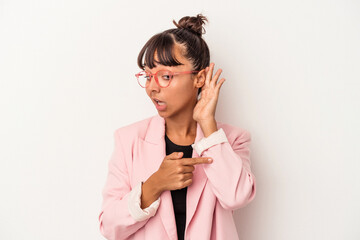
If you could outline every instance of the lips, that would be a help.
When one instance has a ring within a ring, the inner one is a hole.
[[[156,98],[153,98],[153,99],[156,103],[161,102],[162,103],[166,103]]]
[[[165,111],[167,107],[166,103],[159,100],[160,99],[154,98],[153,99],[154,103],[157,109],[157,110],[161,111]]]

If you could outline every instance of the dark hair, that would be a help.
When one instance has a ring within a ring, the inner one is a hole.
[[[194,17],[186,16],[180,19],[177,24],[174,19],[173,22],[178,28],[169,29],[155,35],[148,40],[139,53],[137,61],[138,65],[141,69],[144,69],[145,65],[151,69],[155,67],[155,63],[167,66],[173,66],[184,65],[175,58],[173,49],[174,49],[176,43],[184,46],[182,54],[186,58],[191,62],[194,68],[193,71],[199,71],[210,65],[210,54],[208,46],[202,37],[203,31],[206,32],[202,25],[207,21],[208,22],[207,18],[201,14],[198,14]],[[157,53],[158,62],[154,58],[155,50]],[[199,87],[198,95],[202,89]]]

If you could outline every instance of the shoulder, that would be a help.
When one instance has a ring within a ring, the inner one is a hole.
[[[229,141],[233,143],[234,142],[239,140],[246,141],[250,141],[251,139],[251,135],[249,131],[241,127],[226,123],[218,121],[217,120],[217,125],[218,129],[222,128]]]
[[[147,129],[150,123],[155,116],[156,118],[156,115],[155,115],[132,123],[127,125],[125,125],[116,129],[114,134],[123,138],[126,138],[126,140],[130,140],[132,138],[136,138],[145,135]]]

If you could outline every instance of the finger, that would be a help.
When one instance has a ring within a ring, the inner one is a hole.
[[[222,72],[222,69],[218,69],[218,70],[215,74],[212,81],[211,82],[212,86],[215,87],[217,83],[217,81],[219,77]]]
[[[213,72],[214,64],[215,63],[211,63],[209,67],[208,72],[207,74],[205,83],[208,85],[210,84]]]
[[[192,179],[193,177],[193,173],[186,173],[184,174],[183,175],[183,179],[181,180],[185,181],[189,179]]]
[[[219,91],[222,85],[225,81],[225,80],[226,79],[222,78],[217,85],[218,86],[216,86],[218,91]]]
[[[191,178],[187,180],[183,183],[183,188],[184,188],[192,184],[192,178]]]
[[[190,165],[203,164],[203,163],[207,164],[212,162],[212,160],[211,158],[207,157],[200,157],[198,158],[183,158],[181,161],[182,164],[185,165]],[[209,160],[210,158],[211,160]]]
[[[195,169],[195,167],[191,165],[183,165],[183,173],[192,173]]]
[[[183,154],[183,152],[174,152],[166,156],[167,159],[178,159],[182,158]]]
[[[211,84],[213,77],[213,73],[215,64],[213,63],[211,64],[210,73],[210,77],[209,80]]]

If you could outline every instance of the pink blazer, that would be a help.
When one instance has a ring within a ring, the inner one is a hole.
[[[103,200],[99,218],[100,231],[103,236],[110,240],[132,239],[141,240],[147,239],[156,240],[177,240],[177,233],[175,219],[170,191],[164,191],[160,197],[160,204],[155,215],[143,221],[136,222],[129,213],[127,202],[129,193],[135,185],[141,181],[145,182],[158,168],[166,155],[165,148],[165,120],[159,114],[117,129],[114,134],[115,142],[114,150],[108,164],[108,173],[105,185],[102,192]],[[214,145],[202,152],[201,157],[209,156],[213,158],[213,163],[195,165],[192,184],[188,186],[186,201],[186,218],[185,239],[198,240],[206,239],[227,240],[239,239],[233,217],[233,211],[246,205],[254,199],[256,191],[255,182],[255,177],[251,171],[250,164],[250,151],[249,147],[251,139],[250,133],[244,129],[224,123],[217,122],[218,129],[222,128],[227,136],[228,142]],[[198,122],[195,143],[202,139],[204,135]],[[192,157],[199,157],[194,148]]]

